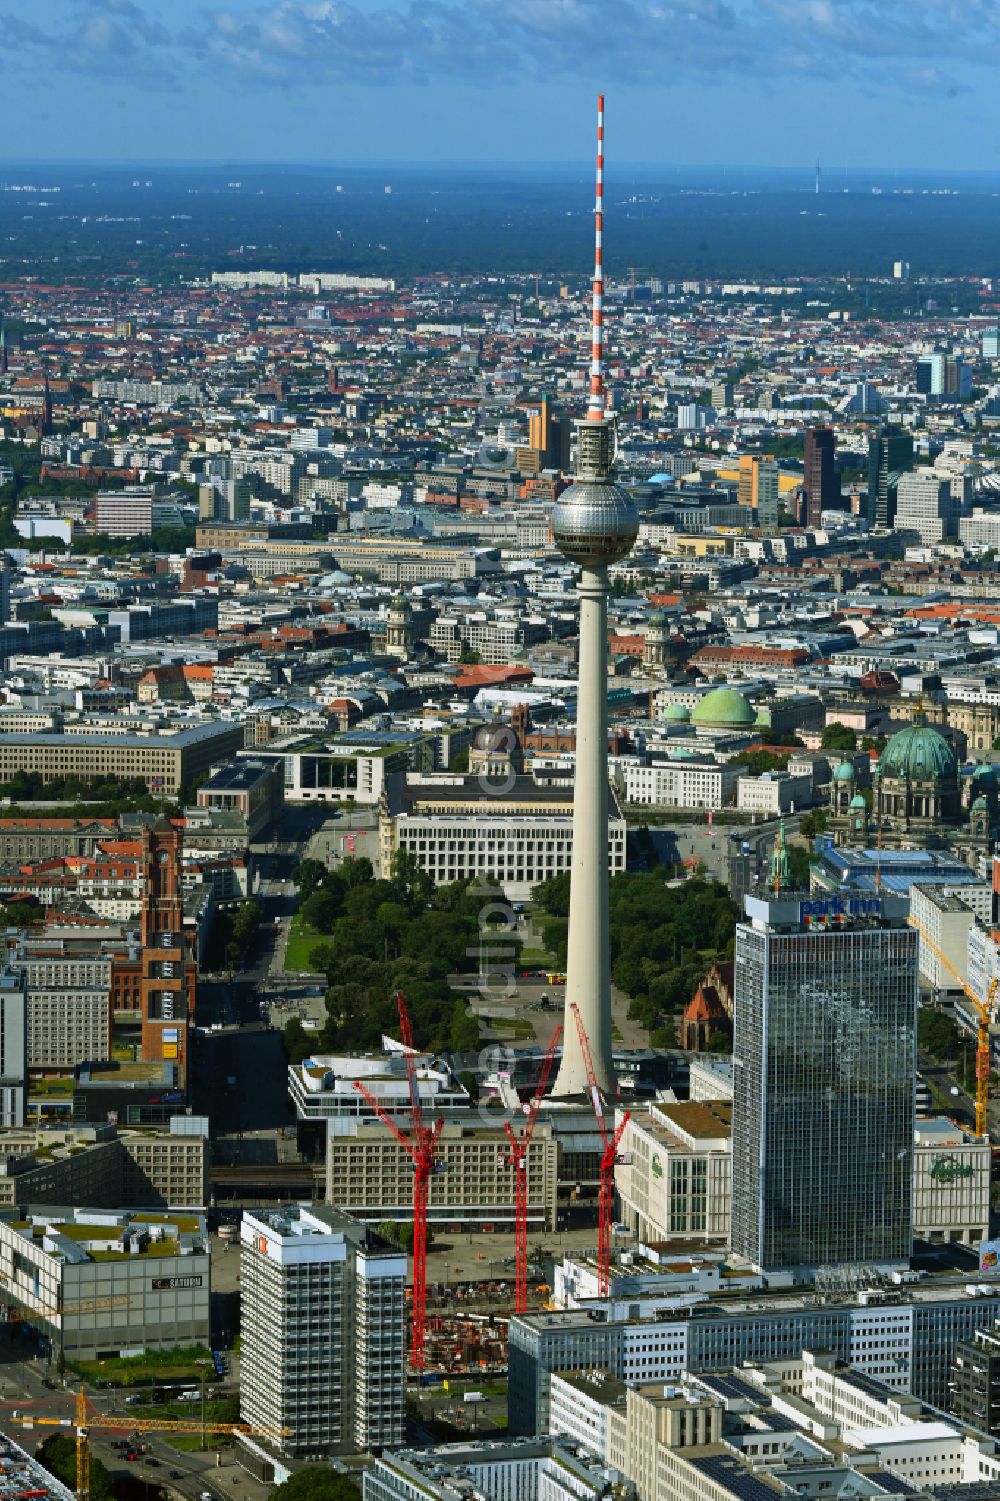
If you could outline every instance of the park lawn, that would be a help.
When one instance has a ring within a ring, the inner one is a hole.
[[[531,1040],[535,1035],[535,1030],[529,1023],[509,1018],[492,1018],[490,1026],[500,1036],[514,1041],[523,1040]]]
[[[555,968],[554,956],[547,950],[541,947],[527,944],[519,951],[518,963],[522,966],[546,966],[550,965]]]
[[[284,957],[284,972],[311,970],[309,957],[314,947],[328,935],[323,935],[304,920],[301,913],[296,913],[292,919]]]
[[[168,1380],[199,1381],[211,1371],[211,1353],[207,1348],[193,1346],[164,1351],[152,1351],[140,1356],[108,1359],[97,1361],[73,1361],[72,1367],[89,1385],[133,1387],[156,1384]]]

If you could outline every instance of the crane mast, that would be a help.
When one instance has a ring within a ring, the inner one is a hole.
[[[360,1080],[355,1080],[354,1085],[376,1117],[389,1131],[412,1162],[414,1171],[413,1192],[413,1275],[411,1363],[418,1372],[424,1368],[426,1340],[426,1274],[428,1205],[430,1176],[439,1169],[437,1148],[443,1125],[442,1117],[431,1128],[425,1124],[419,1094],[411,1023],[402,990],[396,993],[401,1033],[406,1048],[405,1063],[410,1099],[411,1125],[408,1133],[401,1130],[382,1105]]]
[[[615,1130],[610,1130],[605,1115],[604,1106],[598,1086],[589,1042],[578,1007],[574,1001],[571,1006],[577,1029],[586,1071],[590,1096],[602,1144],[598,1209],[598,1297],[607,1297],[610,1287],[610,1250],[614,1192],[614,1171],[618,1146],[630,1119],[628,1110]]]
[[[503,1124],[510,1143],[510,1153],[508,1160],[515,1173],[515,1313],[524,1313],[527,1308],[528,1222],[528,1179],[527,1166],[529,1150],[541,1104],[544,1097],[562,1033],[562,1026],[557,1026],[542,1061],[534,1094],[529,1104],[524,1108],[525,1123],[520,1135],[516,1135],[509,1122]]]

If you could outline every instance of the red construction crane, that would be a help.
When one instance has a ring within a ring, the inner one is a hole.
[[[540,1107],[544,1096],[562,1032],[561,1026],[557,1026],[542,1061],[534,1094],[529,1104],[522,1107],[525,1119],[523,1131],[517,1136],[508,1121],[503,1125],[510,1142],[511,1150],[508,1161],[515,1173],[515,1313],[524,1313],[527,1308],[528,1219],[528,1184],[527,1163],[529,1150]]]
[[[571,1008],[575,1019],[585,1065],[592,1104],[602,1143],[598,1208],[598,1297],[608,1296],[610,1285],[610,1250],[614,1192],[614,1171],[618,1146],[630,1118],[630,1112],[626,1112],[616,1129],[611,1131],[605,1116],[604,1105],[597,1083],[589,1042],[577,1004],[573,1001]]]
[[[361,1081],[356,1079],[353,1084],[377,1117],[390,1132],[412,1161],[414,1170],[413,1201],[413,1265],[411,1364],[419,1372],[425,1365],[427,1227],[429,1183],[431,1175],[440,1169],[437,1154],[438,1143],[443,1126],[443,1119],[439,1118],[433,1127],[428,1127],[424,1122],[418,1087],[412,1029],[403,993],[398,990],[396,997],[405,1052],[405,1063],[410,1099],[411,1127],[409,1133],[403,1131]]]

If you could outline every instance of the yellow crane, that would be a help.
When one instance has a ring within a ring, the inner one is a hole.
[[[994,977],[990,982],[986,999],[982,999],[972,988],[936,942],[930,938],[924,926],[911,916],[908,920],[940,964],[954,976],[965,995],[975,1007],[978,1020],[977,1031],[975,1116],[977,1137],[987,1136],[987,1118],[989,1098],[990,1048],[989,1026],[998,991],[998,981]]]
[[[24,1428],[49,1427],[75,1430],[76,1448],[76,1487],[77,1501],[90,1501],[90,1430],[148,1433],[173,1432],[199,1432],[203,1434],[240,1435],[279,1439],[290,1431],[286,1428],[266,1428],[253,1425],[165,1419],[139,1419],[126,1415],[91,1415],[88,1411],[85,1388],[81,1385],[76,1396],[74,1417],[39,1417],[13,1413],[10,1419]]]

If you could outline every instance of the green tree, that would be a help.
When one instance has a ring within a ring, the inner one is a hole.
[[[802,815],[799,825],[799,831],[803,837],[810,840],[827,830],[829,819],[828,811],[821,809],[809,811]]]
[[[951,1060],[959,1056],[961,1040],[958,1027],[954,1019],[930,1006],[921,1006],[918,1015],[918,1046],[939,1061]]]
[[[421,866],[415,853],[406,847],[399,847],[394,854],[391,863],[391,878],[407,896],[422,903],[428,902],[433,892],[434,883],[431,877]]]
[[[252,946],[261,924],[263,916],[262,908],[255,902],[251,900],[241,903],[236,913],[233,924],[233,940],[237,945],[241,955],[245,954]]]
[[[44,1441],[39,1452],[41,1463],[58,1479],[75,1491],[76,1481],[76,1444],[74,1440],[61,1434],[55,1434]],[[90,1491],[91,1501],[116,1501],[115,1493],[109,1472],[101,1460],[92,1455],[90,1463]]]
[[[297,890],[300,903],[304,901],[318,888],[322,886],[328,874],[328,868],[322,861],[311,858],[304,858],[297,866],[294,872],[293,880]]]
[[[301,917],[307,924],[318,932],[326,933],[330,931],[334,923],[343,910],[343,902],[341,894],[322,886],[312,892],[301,906]]]
[[[282,1035],[283,1048],[288,1062],[294,1064],[302,1062],[313,1050],[316,1036],[307,1032],[298,1017],[293,1016],[286,1022]]]
[[[792,887],[798,891],[809,891],[811,857],[808,850],[800,843],[787,843],[786,848],[790,868]]]
[[[274,1489],[271,1494],[273,1501],[361,1501],[361,1489],[349,1476],[337,1473],[326,1465],[312,1465],[299,1470],[286,1481]]]
[[[413,1226],[411,1222],[399,1222],[392,1220],[382,1220],[377,1227],[377,1233],[385,1240],[411,1253],[413,1245]]]
[[[824,727],[821,739],[821,749],[845,753],[850,753],[855,751],[857,747],[857,739],[855,731],[837,720]]]
[[[758,776],[765,772],[787,769],[789,758],[789,752],[775,752],[764,749],[739,754],[739,763],[745,766],[749,775]]]

